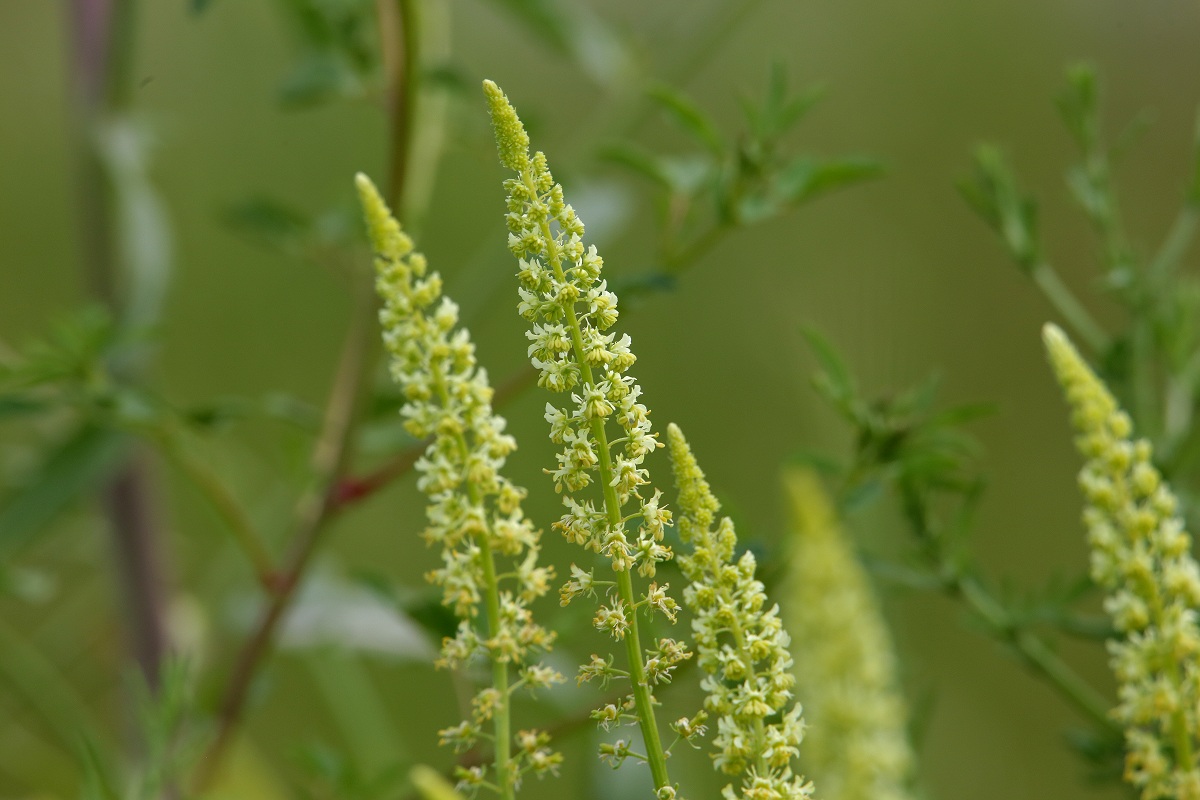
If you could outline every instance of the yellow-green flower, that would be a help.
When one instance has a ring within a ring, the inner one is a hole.
[[[691,583],[684,591],[684,602],[695,617],[693,624],[699,666],[708,674],[701,684],[706,693],[705,708],[718,722],[713,765],[728,775],[742,776],[740,785],[729,784],[722,790],[726,800],[798,800],[812,796],[813,784],[790,768],[806,732],[801,706],[793,701],[793,676],[788,634],[782,628],[778,606],[768,606],[763,584],[755,578],[756,562],[749,550],[735,559],[737,540],[732,521],[727,517],[716,520],[720,508],[679,427],[668,425],[668,443],[678,489],[679,529],[682,540],[693,547],[690,554],[678,558],[681,569]]]
[[[416,438],[432,440],[416,464],[419,488],[428,495],[426,542],[442,547],[443,566],[428,577],[443,588],[443,600],[461,620],[457,635],[444,641],[440,665],[458,667],[479,656],[492,662],[493,684],[474,697],[472,719],[441,731],[442,742],[462,751],[474,746],[487,722],[493,724],[496,755],[492,774],[480,767],[464,773],[462,787],[471,790],[487,785],[509,798],[525,773],[543,774],[556,771],[562,757],[547,748],[545,735],[525,731],[513,739],[509,721],[510,667],[517,670],[519,684],[538,689],[563,679],[556,671],[531,662],[532,655],[549,649],[554,636],[533,620],[528,604],[547,591],[553,568],[537,566],[539,534],[520,508],[526,492],[500,474],[506,458],[516,447],[513,437],[504,434],[505,420],[493,413],[486,372],[478,366],[468,330],[458,327],[458,307],[441,293],[442,279],[413,248],[370,179],[360,173],[356,180],[375,257],[383,339],[391,358],[391,374],[403,390],[405,426]],[[486,622],[482,627],[475,622],[482,606]],[[501,572],[496,565],[506,559],[511,566]]]
[[[552,441],[561,446],[555,469],[549,471],[568,511],[555,526],[570,540],[604,557],[616,573],[616,581],[601,581],[572,565],[572,580],[560,591],[563,602],[600,588],[608,595],[593,620],[597,628],[625,644],[631,692],[632,717],[640,726],[655,787],[663,799],[674,795],[655,718],[650,675],[669,674],[660,655],[641,647],[638,611],[659,611],[673,620],[673,602],[665,595],[666,586],[652,586],[653,601],[634,592],[631,573],[652,579],[659,564],[673,557],[663,539],[671,515],[660,505],[661,492],[652,489],[644,458],[660,444],[653,433],[641,390],[629,370],[635,361],[629,336],[611,330],[618,318],[617,299],[600,276],[603,262],[594,246],[584,246],[584,226],[551,174],[544,153],[529,154],[529,138],[508,99],[492,81],[484,83],[501,162],[517,175],[506,180],[508,245],[519,263],[519,313],[530,322],[528,353],[543,388],[569,396],[569,402],[545,406]],[[634,753],[614,745],[604,750],[605,759],[617,764]],[[686,659],[687,653],[677,642],[668,641],[667,651]],[[580,494],[594,485],[591,499]]]
[[[818,478],[809,470],[791,469],[783,475],[792,521],[784,620],[793,637],[797,693],[804,698],[810,728],[801,761],[826,800],[908,800],[913,796],[909,788],[915,762],[906,732],[907,712],[898,687],[892,642],[866,576],[842,532]]]
[[[1119,683],[1119,702],[1114,713],[1126,728],[1126,779],[1141,790],[1142,799],[1200,800],[1200,769],[1196,766],[1200,733],[1200,569],[1191,554],[1191,540],[1179,515],[1177,500],[1153,464],[1150,442],[1132,438],[1132,422],[1099,378],[1090,369],[1060,329],[1048,323],[1042,333],[1050,361],[1071,408],[1077,447],[1086,460],[1078,480],[1086,500],[1084,519],[1091,548],[1091,576],[1108,591],[1105,606],[1121,636],[1109,642],[1110,662]]]

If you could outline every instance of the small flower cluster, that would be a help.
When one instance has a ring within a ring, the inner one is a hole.
[[[618,318],[617,299],[600,276],[603,263],[594,246],[584,248],[584,226],[552,177],[544,153],[529,154],[529,139],[513,107],[496,84],[486,80],[485,89],[502,164],[517,174],[506,181],[508,246],[519,262],[519,313],[530,322],[528,353],[543,388],[570,395],[568,406],[546,405],[551,440],[561,446],[556,470],[548,470],[569,511],[554,525],[570,540],[609,560],[617,581],[597,581],[593,573],[572,565],[572,578],[561,590],[562,603],[605,586],[607,598],[597,611],[593,624],[600,630],[625,643],[637,720],[640,724],[657,791],[674,793],[666,774],[665,759],[654,718],[651,684],[668,678],[674,666],[689,655],[683,645],[668,639],[657,651],[644,652],[639,641],[637,611],[659,612],[674,622],[677,605],[666,593],[667,585],[652,584],[639,600],[633,592],[631,574],[654,578],[657,565],[673,557],[663,538],[672,516],[661,504],[661,491],[649,492],[645,456],[661,445],[651,430],[647,407],[639,401],[642,391],[628,371],[635,362],[628,336],[610,331]],[[604,499],[598,504],[577,494],[596,482]],[[605,756],[612,762],[625,758],[611,746]],[[620,717],[607,718],[608,710],[599,709],[599,720],[611,723]]]
[[[1114,713],[1126,728],[1126,779],[1141,790],[1142,799],[1200,800],[1200,771],[1196,764],[1200,723],[1200,569],[1191,554],[1191,537],[1185,532],[1176,499],[1153,464],[1150,443],[1132,439],[1132,422],[1059,328],[1048,324],[1042,332],[1049,358],[1073,412],[1072,421],[1079,434],[1075,444],[1087,460],[1078,479],[1087,502],[1084,519],[1092,552],[1091,573],[1094,580],[1109,591],[1104,605],[1123,637],[1109,642],[1110,661],[1119,683],[1119,703]]]
[[[628,371],[635,361],[628,336],[608,332],[618,318],[617,299],[600,277],[603,262],[593,246],[583,247],[584,226],[550,173],[544,153],[528,154],[528,138],[512,106],[494,83],[486,82],[486,90],[503,164],[519,174],[506,180],[508,247],[519,260],[520,314],[532,323],[528,352],[542,386],[556,392],[570,392],[572,408],[560,408],[548,403],[545,411],[552,441],[562,446],[553,475],[557,491],[566,493],[567,513],[556,526],[569,539],[609,558],[613,569],[619,572],[637,568],[640,575],[654,577],[657,564],[672,557],[662,538],[672,515],[660,505],[661,491],[644,498],[640,489],[650,481],[643,463],[646,455],[661,444],[651,430],[647,407],[639,401],[642,391]],[[618,511],[635,501],[641,522],[632,541],[622,513],[614,524],[608,494]],[[606,503],[598,508],[590,501],[577,502],[573,496],[602,476]],[[612,421],[620,428],[620,439],[608,442],[606,426]]]
[[[742,776],[740,790],[729,784],[722,790],[726,800],[798,800],[812,797],[813,783],[792,772],[791,761],[798,755],[805,728],[800,704],[793,703],[792,659],[788,652],[789,638],[782,625],[777,606],[767,607],[763,584],[755,579],[756,561],[749,551],[734,561],[737,539],[731,520],[725,517],[712,529],[720,508],[680,429],[673,424],[668,427],[668,443],[678,489],[680,538],[694,547],[690,555],[679,557],[680,566],[691,583],[684,592],[684,602],[693,613],[699,666],[708,674],[701,685],[706,693],[705,709],[717,719],[715,766],[726,774]]]
[[[377,289],[384,304],[379,316],[393,376],[403,390],[405,426],[416,438],[432,440],[417,464],[419,488],[428,496],[426,542],[441,545],[443,565],[428,576],[443,588],[444,602],[461,619],[456,637],[445,639],[439,665],[456,668],[481,655],[493,664],[494,683],[474,697],[472,719],[440,732],[443,742],[461,750],[473,746],[487,721],[495,723],[497,741],[509,739],[509,697],[518,684],[534,689],[564,680],[556,671],[528,662],[531,655],[550,648],[554,635],[533,621],[528,603],[547,592],[554,570],[537,566],[539,535],[520,508],[525,492],[499,473],[516,442],[503,432],[506,421],[493,413],[487,374],[477,364],[468,330],[458,327],[458,307],[441,293],[442,279],[413,248],[370,179],[360,174],[356,179],[370,239],[376,253]],[[540,775],[556,770],[561,757],[548,750],[540,734],[518,734],[515,753],[507,762],[495,764],[500,794],[510,796],[523,771]],[[477,767],[463,778],[468,786],[486,785],[487,771]],[[513,568],[500,575],[495,567],[498,555],[512,560]],[[509,666],[519,669],[519,680],[511,688],[507,683]],[[486,631],[475,624],[482,604],[486,610]]]
[[[785,611],[790,633],[805,646],[795,650],[797,689],[805,698],[806,716],[815,733],[806,743],[802,763],[827,800],[910,800],[915,761],[907,734],[907,711],[897,685],[895,656],[890,637],[865,574],[839,528],[834,512],[816,476],[808,470],[792,470],[785,474],[785,486],[790,503],[794,529],[789,564]]]

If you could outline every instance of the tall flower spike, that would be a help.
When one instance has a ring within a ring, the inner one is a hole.
[[[557,672],[530,661],[533,654],[549,650],[554,635],[533,621],[527,604],[546,592],[553,569],[536,565],[539,535],[520,508],[525,492],[499,473],[516,442],[503,432],[506,421],[492,412],[490,387],[484,370],[478,366],[468,331],[458,326],[457,305],[441,294],[442,278],[428,269],[424,257],[415,251],[370,179],[359,173],[356,182],[374,250],[384,343],[391,357],[391,374],[403,390],[405,426],[417,439],[432,439],[417,465],[419,488],[428,495],[426,542],[442,546],[443,567],[428,576],[443,588],[443,601],[461,619],[456,637],[445,639],[439,665],[455,668],[479,656],[492,663],[492,684],[474,697],[472,718],[440,732],[443,741],[463,750],[472,746],[491,722],[496,756],[490,771],[479,766],[462,772],[460,787],[473,793],[482,785],[495,789],[502,798],[512,798],[524,775],[556,772],[562,757],[546,747],[548,737],[532,730],[512,735],[509,697],[518,684],[534,690],[564,679]],[[512,564],[509,569],[497,570],[499,558]],[[481,604],[485,623],[477,624]]]
[[[494,82],[483,82],[502,163],[518,174],[506,181],[508,245],[519,261],[519,312],[531,323],[529,353],[541,386],[570,396],[567,406],[546,405],[551,439],[562,447],[553,477],[569,511],[556,525],[571,540],[606,558],[616,574],[616,581],[597,581],[592,573],[572,567],[573,579],[561,590],[564,604],[580,594],[595,595],[598,587],[608,594],[595,619],[597,628],[624,642],[629,672],[592,665],[585,667],[580,678],[628,678],[632,685],[632,703],[625,704],[636,711],[655,787],[661,798],[674,797],[653,706],[651,685],[667,678],[673,667],[690,654],[675,640],[659,639],[656,650],[642,650],[638,611],[659,612],[673,621],[675,604],[666,592],[667,585],[650,584],[640,597],[634,594],[632,571],[647,579],[654,577],[657,564],[673,556],[662,540],[671,514],[660,505],[661,491],[650,492],[644,457],[660,444],[651,430],[647,407],[638,401],[642,391],[628,371],[635,361],[628,336],[608,332],[618,318],[617,299],[600,278],[602,262],[594,246],[584,248],[584,227],[550,173],[544,153],[528,154],[529,139],[513,107]],[[628,749],[605,746],[602,756],[616,763],[633,754]],[[602,503],[580,497],[580,493],[593,483],[599,484]],[[628,718],[627,711],[598,709],[601,722],[613,723],[605,714]]]
[[[1197,739],[1200,734],[1200,569],[1191,554],[1191,538],[1184,530],[1176,499],[1153,464],[1149,441],[1131,439],[1133,424],[1098,377],[1093,373],[1060,329],[1047,323],[1042,333],[1049,359],[1073,412],[1071,421],[1078,432],[1076,444],[1086,461],[1078,480],[1087,501],[1083,517],[1091,549],[1091,576],[1108,591],[1104,605],[1121,637],[1109,641],[1110,663],[1117,677],[1119,702],[1114,714],[1126,728],[1126,780],[1140,789],[1142,799],[1200,800],[1200,770],[1197,766]]]
[[[798,800],[812,797],[813,783],[791,770],[806,728],[800,704],[793,702],[793,662],[788,650],[789,638],[781,623],[778,606],[768,607],[763,584],[755,578],[756,561],[748,550],[735,560],[737,540],[732,521],[727,517],[716,520],[720,508],[679,427],[668,425],[668,444],[678,490],[679,532],[684,542],[693,546],[690,554],[677,559],[690,584],[684,591],[684,602],[695,617],[693,624],[699,665],[707,674],[701,685],[706,694],[705,709],[717,719],[714,766],[726,774],[741,776],[740,786],[725,785],[722,795],[728,800]]]
[[[907,710],[899,691],[892,642],[866,576],[844,536],[817,477],[810,470],[792,469],[783,475],[793,525],[784,609],[788,630],[800,645],[794,649],[798,694],[805,699],[806,713],[811,729],[800,761],[827,800],[910,800],[915,759],[907,736]]]

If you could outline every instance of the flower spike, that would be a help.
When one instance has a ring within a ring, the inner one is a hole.
[[[785,594],[785,619],[795,642],[797,689],[804,698],[812,734],[806,741],[801,763],[829,800],[912,800],[915,757],[907,735],[908,715],[898,684],[896,662],[891,639],[867,577],[839,525],[834,510],[814,471],[794,467],[783,475],[793,526]]]
[[[632,573],[653,579],[658,565],[673,556],[663,537],[671,515],[660,503],[661,492],[652,489],[644,457],[661,445],[652,431],[647,407],[640,401],[642,391],[629,371],[635,360],[629,336],[611,331],[618,318],[617,299],[600,275],[603,263],[594,246],[584,246],[584,226],[552,177],[544,153],[529,154],[529,139],[512,105],[493,82],[484,83],[501,162],[517,175],[506,180],[508,245],[519,264],[519,313],[530,322],[528,353],[543,388],[569,396],[569,403],[546,405],[551,440],[560,445],[556,469],[549,470],[569,512],[555,525],[567,538],[604,558],[616,574],[593,621],[596,627],[624,644],[632,693],[628,703],[641,730],[654,785],[661,799],[676,796],[666,768],[666,755],[655,718],[652,684],[666,679],[675,665],[691,655],[676,640],[660,639],[656,650],[642,649],[639,615],[659,612],[672,622],[675,606],[665,583],[634,592]],[[561,591],[564,603],[599,586],[592,573],[572,567],[572,579]],[[617,764],[627,756],[625,746],[605,745],[604,758]],[[631,716],[615,707],[618,719],[602,708],[597,719],[610,724]],[[583,492],[593,486],[591,499]]]
[[[685,576],[692,582],[684,592],[685,603],[692,612],[699,666],[708,674],[701,685],[706,693],[705,709],[717,719],[714,765],[727,775],[741,776],[740,788],[729,783],[723,790],[725,800],[805,800],[812,797],[813,783],[791,770],[806,728],[800,705],[793,700],[792,659],[788,652],[789,638],[781,623],[778,606],[768,606],[763,584],[755,578],[756,560],[748,550],[735,560],[737,540],[732,521],[726,516],[713,526],[720,508],[680,428],[673,424],[668,426],[668,443],[678,491],[679,529],[682,540],[693,547],[691,553],[678,559]]]
[[[1197,763],[1200,726],[1200,568],[1191,554],[1191,538],[1183,526],[1176,498],[1152,462],[1151,444],[1143,439],[1134,440],[1131,420],[1058,327],[1047,323],[1042,334],[1051,365],[1071,407],[1077,447],[1086,460],[1078,481],[1087,501],[1083,517],[1092,551],[1091,575],[1108,593],[1104,605],[1121,637],[1109,641],[1110,663],[1117,677],[1119,702],[1113,713],[1126,730],[1126,780],[1141,790],[1143,800],[1162,798],[1200,800],[1200,768]]]
[[[493,413],[486,372],[478,366],[468,331],[458,326],[458,307],[441,293],[442,279],[413,248],[372,182],[362,173],[355,178],[370,238],[376,254],[377,290],[384,303],[380,315],[384,341],[391,358],[391,374],[403,390],[405,426],[417,439],[432,439],[416,466],[419,472],[418,487],[428,495],[426,542],[442,546],[443,567],[428,576],[443,589],[443,604],[452,607],[460,620],[457,636],[444,640],[439,666],[459,667],[478,657],[492,662],[492,684],[474,696],[472,718],[440,732],[441,741],[463,751],[474,745],[490,722],[496,755],[490,769],[476,766],[460,774],[460,788],[473,793],[481,786],[493,787],[502,798],[511,799],[523,775],[556,773],[562,757],[548,748],[548,736],[533,730],[512,734],[510,720],[511,670],[518,671],[520,684],[531,690],[564,680],[560,673],[530,661],[534,654],[549,650],[554,636],[533,620],[528,604],[546,592],[554,570],[536,565],[539,535],[520,508],[526,492],[500,474],[507,456],[517,447],[513,438],[503,433],[506,420]],[[496,565],[500,558],[511,560],[512,569],[499,572]],[[485,623],[477,624],[482,606]]]

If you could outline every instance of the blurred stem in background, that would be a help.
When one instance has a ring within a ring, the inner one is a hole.
[[[133,311],[143,312],[136,300],[137,289],[129,284],[137,275],[128,260],[139,230],[119,231],[122,177],[113,173],[120,167],[114,158],[104,152],[106,136],[126,123],[136,15],[134,0],[72,0],[69,6],[71,32],[73,137],[76,167],[75,189],[80,237],[80,266],[90,291],[122,325],[152,323],[152,318],[133,319]],[[127,611],[131,648],[149,686],[156,687],[166,648],[164,535],[155,501],[149,466],[141,449],[133,443],[102,491]],[[128,385],[136,384],[146,367],[144,352],[133,356],[119,349],[109,364],[114,381]]]
[[[253,681],[271,654],[279,628],[294,598],[297,589],[338,508],[339,488],[349,459],[356,421],[365,391],[375,370],[379,350],[374,322],[377,305],[371,274],[363,268],[352,273],[354,303],[344,344],[339,357],[321,429],[313,449],[308,484],[296,504],[288,554],[276,574],[270,599],[239,653],[218,704],[218,732],[201,761],[197,779],[199,789],[208,785],[217,775],[244,713],[248,694]],[[386,81],[385,107],[389,122],[388,171],[390,178],[386,193],[403,221],[411,211],[407,188],[414,139],[420,118],[415,115],[421,91],[422,23],[413,0],[377,0],[380,46]],[[436,24],[448,21],[431,6],[427,15]],[[445,34],[439,32],[430,37],[432,41],[445,42]],[[426,169],[436,168],[426,160]]]

